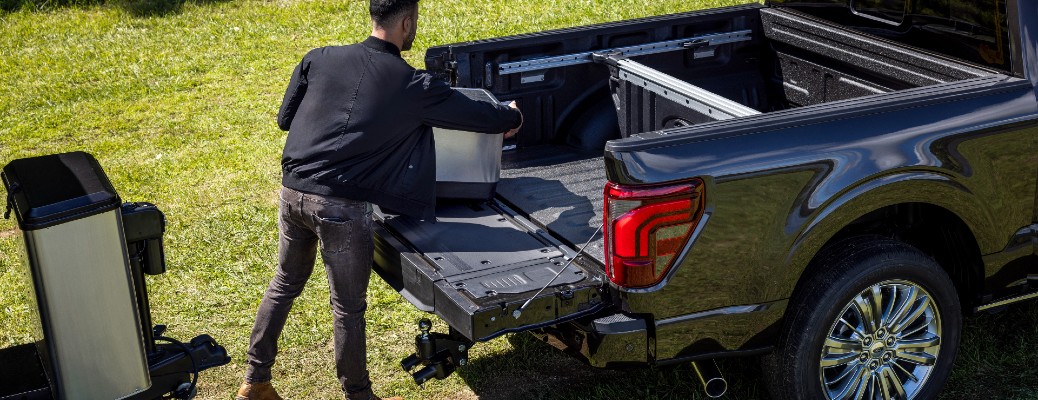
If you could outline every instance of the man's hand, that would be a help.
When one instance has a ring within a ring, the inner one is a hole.
[[[521,121],[519,126],[504,133],[504,139],[509,139],[515,136],[516,133],[518,132],[522,125],[522,116],[520,111]],[[517,103],[513,100],[507,105],[514,109],[518,110]]]

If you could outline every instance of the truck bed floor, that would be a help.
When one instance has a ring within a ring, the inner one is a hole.
[[[606,180],[602,154],[581,153],[571,148],[562,146],[539,146],[507,153],[503,156],[501,178],[497,187],[497,193],[504,201],[576,249],[583,245],[602,224],[603,191]],[[598,232],[586,249],[586,255],[604,263],[604,252],[601,232]]]

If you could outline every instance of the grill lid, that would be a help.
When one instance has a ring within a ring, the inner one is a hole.
[[[102,213],[118,208],[121,200],[96,159],[83,151],[14,160],[6,165],[0,175],[7,191],[5,219],[13,210],[20,228],[24,231],[41,229]]]

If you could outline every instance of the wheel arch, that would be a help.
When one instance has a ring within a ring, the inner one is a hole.
[[[804,282],[825,267],[814,262],[824,249],[846,238],[864,235],[877,235],[901,241],[919,249],[933,258],[948,274],[955,284],[963,308],[974,306],[983,292],[983,253],[1001,247],[988,232],[994,232],[993,220],[979,201],[967,188],[947,176],[930,172],[910,172],[878,178],[846,192],[820,208],[795,241],[787,260],[795,274],[795,284],[791,285],[790,297],[796,296]]]
[[[588,151],[594,151],[604,149],[606,141],[619,138],[620,131],[617,120],[618,116],[608,84],[604,82],[589,87],[559,113],[559,117],[554,126],[555,138],[572,146]]]

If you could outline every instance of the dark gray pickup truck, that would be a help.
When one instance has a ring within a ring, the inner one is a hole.
[[[763,354],[770,393],[777,399],[927,399],[940,392],[956,357],[964,315],[1038,297],[1038,182],[1038,0],[772,0],[767,4],[722,8],[442,46],[427,51],[427,69],[448,77],[456,87],[485,88],[499,99],[519,102],[526,124],[504,154],[495,197],[486,203],[442,202],[434,222],[378,214],[376,271],[418,309],[434,313],[450,325],[450,333],[423,333],[416,338],[416,353],[402,362],[418,382],[447,375],[466,362],[468,346],[511,332],[529,331],[596,367],[646,366],[693,362],[710,395],[720,395],[725,387],[711,359]]]

